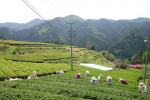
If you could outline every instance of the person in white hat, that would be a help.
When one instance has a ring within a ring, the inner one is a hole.
[[[64,71],[62,69],[59,74],[61,77],[63,75]]]
[[[60,74],[59,70],[58,72],[57,70],[56,74]]]
[[[95,76],[93,77],[92,78],[91,83],[96,84],[97,83],[96,80],[97,80]]]
[[[33,78],[37,78],[37,73],[34,71],[33,70],[33,75],[29,75],[29,77],[27,79]]]
[[[119,78],[119,81],[121,81],[120,85],[121,84],[126,84],[127,85],[128,84],[126,80],[121,78]]]
[[[74,77],[77,78],[82,78],[80,77],[81,73],[79,73]]]
[[[106,80],[107,79],[108,79],[107,83],[108,85],[112,85],[112,80],[111,76],[107,76]]]
[[[143,94],[147,94],[147,92],[146,85],[143,83],[139,83],[139,88],[140,88],[138,92],[141,92]]]
[[[104,76],[103,75],[102,73],[99,77],[98,75],[98,83],[101,83],[102,80],[100,79]]]
[[[84,76],[89,77],[90,75],[89,71],[86,71],[86,75]]]

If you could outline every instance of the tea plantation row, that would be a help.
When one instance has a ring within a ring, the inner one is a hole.
[[[12,97],[18,99],[23,99],[31,97],[35,97],[38,99],[49,99],[50,96],[51,96],[55,98],[59,97],[62,99],[64,98],[69,100],[72,98],[73,100],[76,96],[76,99],[87,99],[110,100],[132,100],[137,99],[141,100],[141,99],[145,100],[149,100],[150,99],[150,95],[146,94],[141,94],[137,92],[138,88],[136,85],[132,84],[128,85],[124,85],[120,84],[116,81],[113,81],[113,85],[111,86],[107,85],[107,83],[105,79],[99,84],[91,84],[90,81],[91,77],[83,77],[80,79],[76,79],[75,80],[74,75],[70,76],[64,75],[66,76],[52,75],[54,76],[42,77],[36,79],[17,81],[5,82],[1,82],[0,85],[1,89],[0,92],[1,98],[10,98]],[[45,97],[47,96],[45,94],[49,95],[49,96]],[[57,94],[57,96],[55,97],[55,94]],[[33,95],[29,94],[32,93],[33,93]]]
[[[33,71],[36,71],[38,76],[41,75],[45,75],[49,74],[56,73],[56,71],[64,70],[65,71],[69,71],[70,69],[70,65],[66,64],[53,64],[39,63],[23,62],[15,62],[11,60],[0,59],[0,79],[8,78],[13,77],[22,77],[22,78],[26,77],[24,78],[28,77],[28,76],[33,74]],[[80,69],[76,67],[75,66],[74,70]]]

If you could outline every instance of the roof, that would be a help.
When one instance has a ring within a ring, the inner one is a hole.
[[[133,68],[139,67],[142,67],[142,65],[138,64],[136,65],[129,66]]]

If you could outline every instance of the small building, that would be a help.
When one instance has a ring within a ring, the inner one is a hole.
[[[142,65],[138,64],[137,65],[133,65],[129,67],[132,68],[141,69],[142,67]]]

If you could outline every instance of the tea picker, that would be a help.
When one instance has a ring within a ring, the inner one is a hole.
[[[147,94],[147,92],[146,85],[143,83],[139,83],[139,86],[140,90],[139,88],[138,92],[143,94]]]
[[[102,80],[101,80],[103,76],[103,75],[102,73],[99,77],[98,75],[98,83],[101,83]]]
[[[59,74],[59,76],[62,76],[64,72],[62,69]]]
[[[92,78],[91,83],[96,84],[97,83],[96,80],[97,80],[95,76],[93,77]]]
[[[84,76],[89,77],[90,75],[89,71],[86,71],[86,75]]]
[[[37,78],[37,73],[34,71],[33,70],[33,75],[29,75],[29,77],[27,79],[33,78]]]
[[[122,82],[119,84],[123,84],[127,85],[128,84],[126,80],[121,78],[119,78],[119,82],[120,81]]]
[[[80,77],[81,73],[79,73],[74,77],[77,78],[82,78]]]
[[[108,79],[107,83],[108,85],[112,85],[112,80],[111,76],[107,76],[106,80],[107,79]]]
[[[57,70],[56,74],[60,74],[59,70],[58,72]]]

